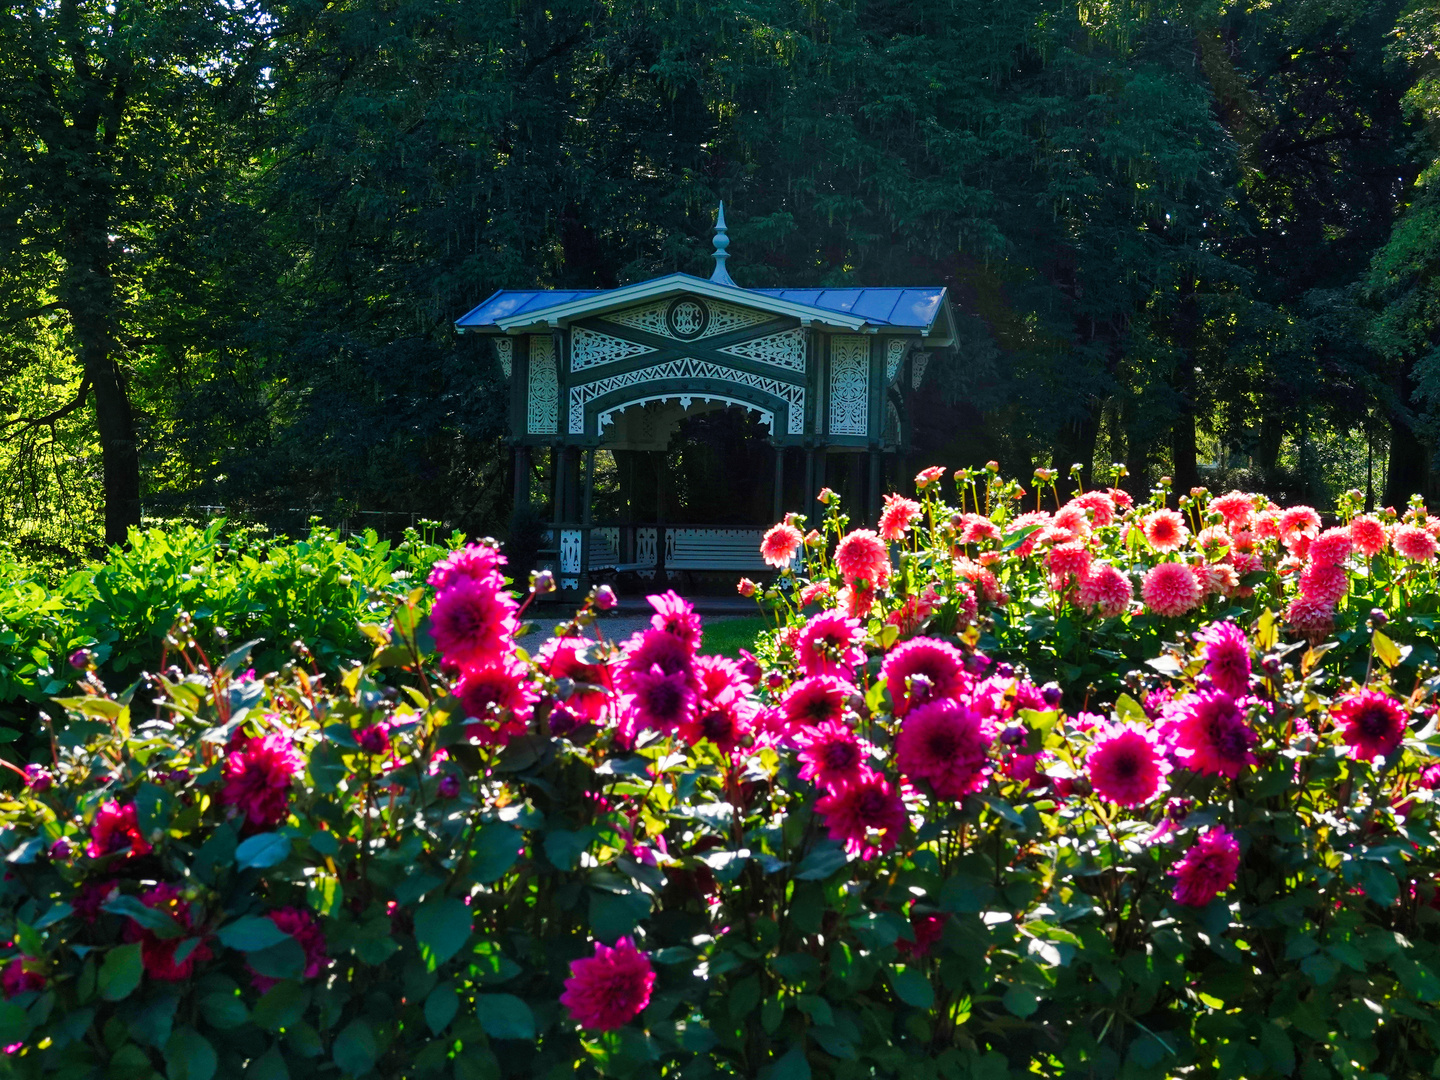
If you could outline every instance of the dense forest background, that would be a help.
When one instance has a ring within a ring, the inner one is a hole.
[[[930,365],[916,458],[953,465],[996,459],[1024,479],[1036,464],[1128,465],[1134,485],[1171,473],[1179,486],[1232,483],[1325,504],[1352,486],[1377,503],[1440,490],[1440,0],[1114,0],[616,0],[341,0],[51,0],[0,12],[0,536],[50,556],[83,553],[138,519],[219,506],[258,517],[287,512],[423,514],[478,532],[503,531],[508,509],[500,372],[484,341],[454,335],[451,321],[497,287],[608,287],[678,269],[707,275],[713,206],[726,199],[734,276],[743,285],[948,284],[964,323],[955,355]]]

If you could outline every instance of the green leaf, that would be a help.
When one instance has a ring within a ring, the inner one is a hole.
[[[332,1050],[332,1056],[342,1073],[356,1077],[364,1076],[373,1069],[377,1056],[378,1048],[371,1025],[366,1020],[356,1019],[344,1028],[336,1038]]]
[[[640,920],[649,915],[651,903],[648,897],[640,893],[616,893],[592,891],[590,895],[590,923],[595,936],[605,943],[612,943],[619,938],[631,934]]]
[[[425,1000],[424,1013],[427,1024],[434,1035],[439,1036],[455,1017],[459,1008],[459,998],[452,984],[447,982],[435,987]]]
[[[134,801],[137,813],[137,823],[142,835],[149,836],[154,830],[165,828],[169,822],[172,798],[168,792],[154,784],[146,782],[138,786]]]
[[[307,886],[307,902],[310,908],[319,914],[332,916],[339,914],[344,897],[343,886],[336,875],[325,873],[316,873],[310,879]]]
[[[826,1025],[817,1025],[809,1029],[808,1033],[821,1047],[826,1053],[843,1060],[854,1060],[857,1056],[856,1050],[849,1034],[834,1026]]]
[[[793,1046],[768,1069],[768,1080],[811,1080],[811,1069],[804,1051],[803,1042]]]
[[[235,853],[236,861],[241,868],[267,868],[279,864],[290,854],[291,842],[288,836],[278,833],[263,833],[251,837],[240,843]]]
[[[217,670],[217,675],[229,678],[237,674],[245,664],[254,648],[264,640],[259,638],[247,642],[228,653]]]
[[[414,915],[414,931],[428,969],[432,971],[455,955],[470,936],[472,925],[470,910],[463,902],[453,897],[435,896],[420,905]]]
[[[794,876],[799,880],[821,880],[827,878],[846,864],[849,859],[844,846],[837,842],[827,841],[815,847],[798,865]]]
[[[244,1075],[246,1080],[290,1080],[290,1073],[278,1045],[272,1045],[267,1051],[248,1065]]]
[[[166,1074],[169,1080],[210,1080],[215,1074],[218,1062],[216,1053],[210,1042],[192,1028],[183,1027],[174,1031],[165,1045]]]
[[[250,1014],[243,1000],[236,991],[214,991],[200,996],[199,1005],[206,1022],[217,1029],[226,1030],[242,1026],[248,1022]]]
[[[304,950],[300,944],[288,935],[284,940],[275,945],[249,953],[246,962],[259,974],[278,979],[297,979],[303,974],[306,959]]]
[[[98,976],[98,984],[101,995],[106,1001],[118,1001],[124,999],[138,987],[143,971],[141,947],[139,942],[113,947],[106,955]]]
[[[278,927],[270,918],[255,916],[246,916],[231,922],[217,931],[216,936],[226,947],[245,952],[251,952],[269,948],[287,940],[290,936]]]
[[[518,830],[506,825],[491,824],[485,826],[477,837],[473,854],[470,877],[477,883],[484,884],[494,882],[504,875],[517,861],[522,843],[522,835]]]
[[[1403,955],[1397,955],[1390,961],[1403,986],[1420,1001],[1430,1003],[1440,1001],[1440,979],[1427,965]]]
[[[218,827],[215,831],[196,852],[194,864],[194,872],[201,881],[208,884],[213,883],[217,872],[223,869],[227,869],[233,864],[238,843],[238,838],[233,826],[226,824]]]
[[[1043,526],[1036,524],[1026,526],[1005,535],[1002,540],[1001,552],[1010,552],[1023,545],[1027,538]]]
[[[476,1013],[482,1027],[490,1037],[498,1039],[516,1039],[534,1041],[536,1037],[535,1020],[530,1008],[522,999],[510,994],[481,994],[476,996]]]
[[[595,835],[590,828],[577,831],[553,830],[547,835],[544,842],[544,851],[550,862],[561,870],[573,870],[577,864],[581,855],[588,847]]]
[[[917,967],[907,967],[891,971],[890,979],[891,984],[896,994],[903,1002],[916,1008],[929,1009],[934,1005],[934,992],[932,984],[921,969]]]
[[[32,1023],[26,1010],[12,1002],[0,1002],[0,1040],[6,1045],[22,1041],[31,1033]]]
[[[1024,1020],[1038,1011],[1039,997],[1031,987],[1020,985],[1012,985],[1003,996],[1003,1002],[1008,1011]]]
[[[168,912],[147,906],[136,897],[122,894],[108,901],[102,906],[102,910],[129,918],[162,939],[169,939],[182,936],[186,930]]]
[[[280,981],[261,996],[254,1009],[253,1019],[261,1029],[272,1031],[290,1027],[300,1020],[310,1000],[310,992],[296,981]]]

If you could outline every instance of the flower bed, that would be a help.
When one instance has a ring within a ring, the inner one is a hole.
[[[804,544],[804,574],[759,597],[778,625],[755,660],[703,655],[700,619],[673,592],[653,597],[652,627],[619,644],[602,640],[594,617],[614,596],[597,589],[561,636],[532,651],[492,546],[457,549],[364,631],[367,656],[329,676],[297,659],[256,675],[246,646],[211,665],[179,627],[169,670],[136,696],[114,692],[93,669],[64,705],[71,719],[17,776],[3,814],[5,957],[0,1026],[7,1068],[22,1076],[190,1076],[641,1077],[1426,1076],[1440,1051],[1440,913],[1436,888],[1434,710],[1420,664],[1429,564],[1403,554],[1416,524],[1378,520],[1387,547],[1358,558],[1364,525],[1325,531],[1313,520],[1250,505],[1250,529],[1198,495],[1179,517],[1090,495],[1037,518],[993,475],[948,508],[927,471],[917,500],[889,499],[878,532],[851,528],[833,501],[815,538],[785,522],[766,541],[771,558]],[[1303,603],[1325,595],[1329,632]]]

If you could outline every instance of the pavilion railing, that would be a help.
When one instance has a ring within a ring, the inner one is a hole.
[[[665,575],[667,570],[703,571],[707,570],[764,572],[769,569],[759,557],[759,545],[765,529],[641,522],[621,525],[566,526],[546,531],[546,548],[553,554],[555,570],[563,588],[579,578],[582,571],[593,574],[606,571],[634,573],[646,580]]]

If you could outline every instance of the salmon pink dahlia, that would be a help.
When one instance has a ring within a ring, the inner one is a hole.
[[[1254,496],[1236,491],[1232,491],[1213,500],[1210,505],[1211,509],[1221,514],[1229,528],[1243,527],[1252,518],[1254,511]]]
[[[1372,761],[1390,754],[1401,745],[1407,726],[1407,715],[1402,703],[1387,695],[1367,688],[1349,693],[1333,706],[1331,712],[1339,726],[1342,739],[1349,745],[1352,755],[1359,760]]]
[[[1381,522],[1372,516],[1355,517],[1350,523],[1349,528],[1350,538],[1353,548],[1368,558],[1377,555],[1385,549],[1387,542],[1387,535],[1385,527]]]
[[[917,491],[923,491],[939,481],[945,472],[945,467],[933,466],[920,471],[915,478],[915,484]]]
[[[988,753],[992,739],[978,715],[960,703],[950,700],[940,700],[912,709],[903,721],[896,743],[896,759],[900,771],[909,778],[928,782],[937,797],[943,799],[958,799],[981,788],[989,775]]]
[[[1238,841],[1220,825],[1207,830],[1186,853],[1167,873],[1177,878],[1173,893],[1174,900],[1187,906],[1204,907],[1229,888],[1235,881],[1240,861]]]
[[[1034,511],[1019,515],[1007,528],[1007,535],[1013,536],[1028,530],[1033,530],[1026,537],[1013,551],[1015,558],[1025,558],[1032,554],[1039,543],[1040,534],[1051,524],[1050,514],[1040,511]]]
[[[1281,513],[1278,524],[1279,538],[1286,548],[1296,553],[1319,533],[1321,524],[1320,516],[1313,508],[1301,505],[1288,508]]]
[[[865,588],[859,582],[842,588],[836,596],[836,605],[852,619],[863,619],[868,617],[874,605],[875,593],[873,589]]]
[[[780,569],[788,565],[802,546],[804,538],[800,530],[787,523],[781,523],[774,526],[765,533],[760,546],[760,551],[763,561],[768,565]]]
[[[975,513],[969,513],[962,516],[959,539],[961,544],[978,544],[999,542],[1002,535],[1000,527],[987,518]]]
[[[1170,617],[1182,615],[1195,608],[1202,598],[1202,590],[1194,572],[1189,566],[1179,563],[1160,563],[1147,573],[1142,584],[1142,597],[1147,607],[1157,614]]]
[[[621,937],[612,949],[596,941],[593,956],[578,959],[570,963],[571,976],[565,980],[559,1002],[569,1010],[572,1019],[582,1027],[592,1030],[607,1031],[623,1027],[643,1011],[649,1003],[656,977],[648,955],[638,950],[630,937]]]
[[[1128,577],[1112,565],[1105,563],[1095,563],[1081,582],[1078,597],[1079,606],[1088,611],[1097,611],[1103,618],[1111,618],[1121,615],[1128,609],[1134,594],[1132,585]]]
[[[823,602],[831,593],[831,585],[827,582],[822,581],[810,583],[799,590],[799,605],[803,607]]]
[[[1170,766],[1163,755],[1153,732],[1132,723],[1114,723],[1103,727],[1087,755],[1085,767],[1095,793],[1101,798],[1125,807],[1137,807],[1151,802],[1164,791]]]
[[[1069,542],[1054,546],[1046,556],[1046,564],[1056,589],[1063,589],[1067,584],[1078,581],[1084,577],[1091,563],[1091,553],[1082,542]]]
[[[1339,567],[1346,561],[1352,549],[1352,541],[1350,531],[1345,528],[1333,528],[1320,533],[1310,545],[1309,557],[1313,565]]]
[[[1431,534],[1422,528],[1409,524],[1396,526],[1391,539],[1392,544],[1396,552],[1408,560],[1416,562],[1428,562],[1434,558],[1437,550],[1437,542]]]
[[[303,771],[304,761],[287,736],[279,732],[272,732],[261,736],[251,737],[226,755],[224,766],[225,785],[221,797],[224,803],[239,810],[248,824],[258,827],[270,827],[280,824],[288,817],[289,795],[292,779]]]
[[[1071,500],[1071,504],[1087,511],[1094,527],[1103,528],[1113,523],[1115,516],[1115,500],[1108,494],[1097,490],[1084,493]]]
[[[1159,509],[1150,514],[1144,521],[1143,532],[1145,539],[1156,552],[1167,553],[1176,551],[1183,547],[1189,538],[1189,531],[1184,523],[1184,519],[1178,512],[1167,509]]]
[[[828,674],[852,676],[856,665],[864,662],[865,654],[860,645],[864,633],[859,622],[838,611],[823,611],[809,619],[801,631],[795,643],[795,653],[806,676]]]
[[[1134,505],[1133,499],[1129,492],[1125,491],[1124,489],[1112,487],[1107,489],[1107,493],[1114,503],[1118,510],[1123,511],[1130,510]]]
[[[857,582],[865,582],[867,589],[883,588],[888,581],[891,571],[887,548],[879,535],[873,531],[861,529],[853,531],[842,539],[837,546],[835,556],[837,565],[847,584],[854,587]]]
[[[894,494],[884,496],[884,504],[879,521],[879,535],[884,540],[894,542],[902,540],[914,521],[922,513],[922,507],[917,501]]]
[[[1324,597],[1312,597],[1301,594],[1292,599],[1286,609],[1285,618],[1287,626],[1303,634],[1313,642],[1321,641],[1335,629],[1335,604]]]
[[[1346,592],[1348,587],[1348,577],[1343,566],[1322,563],[1311,561],[1301,574],[1297,583],[1298,591],[1308,599],[1321,601],[1333,607]]]
[[[905,829],[906,817],[903,802],[883,776],[866,771],[859,779],[830,791],[816,803],[815,809],[821,816],[830,837],[845,843],[848,852],[866,861],[895,847]]]

